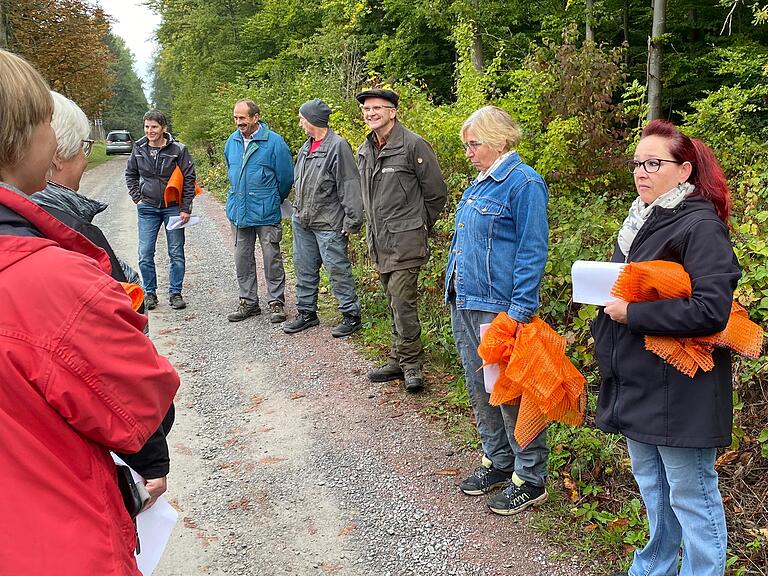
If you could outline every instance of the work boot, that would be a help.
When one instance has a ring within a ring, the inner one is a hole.
[[[348,336],[359,330],[362,326],[360,316],[352,316],[344,315],[342,322],[331,330],[331,335],[335,338],[339,338]]]
[[[410,393],[414,393],[420,391],[424,385],[421,370],[416,368],[405,369],[404,380],[405,378],[405,390]]]
[[[240,300],[237,310],[227,316],[228,321],[233,322],[238,322],[247,319],[247,318],[261,314],[261,310],[258,303],[249,303],[247,300],[241,299]]]
[[[186,303],[180,293],[175,293],[171,294],[170,293],[169,302],[172,308],[177,310],[186,308]]]
[[[319,318],[315,312],[299,312],[294,320],[286,322],[283,326],[283,331],[287,334],[293,334],[307,329],[311,327],[319,325]]]
[[[155,292],[148,292],[145,297],[144,302],[146,310],[151,310],[156,308],[158,304],[158,298]]]
[[[368,372],[367,377],[372,382],[387,382],[400,379],[403,379],[404,375],[402,370],[398,364],[391,360],[385,364],[378,368]]]
[[[286,316],[283,303],[278,301],[274,301],[270,303],[269,302],[270,320],[271,323],[280,323],[286,321]]]

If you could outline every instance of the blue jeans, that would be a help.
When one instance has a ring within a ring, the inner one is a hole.
[[[546,467],[549,450],[547,445],[546,428],[524,448],[520,447],[513,435],[519,409],[519,405],[509,405],[493,406],[489,404],[490,394],[485,391],[481,359],[476,351],[480,341],[479,329],[481,324],[490,323],[498,314],[474,310],[461,310],[456,307],[455,301],[451,301],[450,310],[453,335],[464,369],[466,385],[484,452],[495,468],[508,472],[514,471],[519,478],[535,486],[545,486],[547,471]]]
[[[293,248],[293,257],[296,279],[297,309],[301,312],[312,313],[317,311],[317,303],[320,278],[320,266],[324,265],[334,294],[339,303],[339,311],[346,316],[359,317],[361,308],[356,292],[352,269],[348,256],[348,238],[340,232],[329,230],[316,230],[305,228],[292,218]]]
[[[145,292],[150,293],[157,293],[157,279],[154,258],[157,238],[160,227],[166,225],[170,216],[179,216],[179,206],[174,206],[163,208],[158,208],[142,202],[137,205],[138,220],[139,266]],[[181,294],[185,270],[184,244],[185,240],[184,229],[166,230],[166,237],[170,264],[169,269],[169,294]]]
[[[629,576],[678,576],[679,551],[682,543],[683,553],[679,576],[722,576],[725,571],[727,536],[724,510],[718,486],[718,476],[714,469],[716,448],[680,448],[650,445],[627,439],[633,474],[637,482],[647,510],[650,537],[646,546],[635,553]]]

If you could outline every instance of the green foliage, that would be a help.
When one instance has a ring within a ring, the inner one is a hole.
[[[397,117],[432,143],[450,191],[446,209],[435,225],[431,244],[432,258],[420,273],[420,310],[433,390],[440,390],[427,412],[442,419],[466,444],[477,447],[477,437],[466,416],[469,404],[442,294],[455,205],[474,174],[458,139],[461,125],[470,113],[489,102],[508,110],[521,124],[523,137],[517,151],[544,176],[549,186],[550,252],[541,289],[540,316],[567,338],[569,356],[594,388],[598,378],[588,326],[597,309],[571,302],[570,268],[576,259],[606,260],[635,191],[622,162],[632,153],[646,110],[646,51],[651,11],[647,1],[595,0],[592,17],[597,43],[583,43],[584,2],[435,0],[419,5],[398,0],[322,0],[318,6],[295,2],[229,0],[219,5],[188,0],[150,0],[164,18],[158,34],[162,46],[155,67],[153,100],[172,112],[176,132],[194,147],[199,174],[210,192],[222,199],[229,185],[221,159],[224,140],[233,131],[232,106],[237,99],[249,97],[260,103],[263,119],[297,151],[305,138],[295,114],[305,100],[320,96],[334,108],[330,123],[356,148],[367,134],[354,95],[359,89],[373,85],[393,88],[402,95]],[[733,2],[680,0],[669,7],[665,68],[665,112],[714,149],[730,179],[733,192],[732,238],[744,274],[736,295],[755,321],[768,323],[768,248],[763,231],[768,220],[768,81],[768,44],[758,2],[734,8],[731,36],[718,34]],[[647,539],[645,519],[620,439],[587,426],[576,429],[551,426],[550,475],[567,504],[554,532],[573,534],[605,552],[617,568]],[[766,358],[736,360],[734,449],[764,459],[768,445],[764,390],[768,371]],[[389,347],[391,329],[378,277],[371,268],[363,235],[354,236],[349,248],[366,324],[359,340],[370,355],[380,357]],[[732,527],[730,570],[735,575],[765,554],[743,526]],[[594,411],[595,393],[590,394],[588,415]],[[730,476],[723,474],[723,490]]]

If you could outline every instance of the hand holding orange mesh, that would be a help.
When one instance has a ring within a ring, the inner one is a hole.
[[[486,364],[496,363],[500,364],[500,375],[494,386],[490,399],[490,405],[519,404],[520,408],[514,432],[515,439],[523,448],[532,441],[546,426],[549,421],[558,421],[578,426],[583,420],[586,399],[584,378],[565,355],[565,339],[555,332],[547,323],[536,317],[528,324],[519,324],[502,311],[493,321],[483,336],[477,352]]]
[[[743,355],[753,358],[759,357],[762,348],[763,332],[760,326],[750,321],[746,310],[735,301],[732,304],[730,318],[724,331],[705,337],[681,338],[669,336],[645,336],[645,346],[647,350],[656,354],[687,376],[693,377],[698,369],[709,372],[714,366],[712,352],[715,346],[727,347]],[[665,261],[630,262],[622,270],[610,294],[631,303],[671,298],[689,298],[692,293],[690,277],[681,264]]]

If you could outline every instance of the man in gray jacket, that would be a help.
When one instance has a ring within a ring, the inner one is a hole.
[[[415,392],[423,387],[422,367],[423,353],[417,303],[419,269],[429,260],[428,235],[446,201],[447,189],[436,157],[431,147],[424,139],[402,126],[396,119],[399,97],[394,91],[377,89],[360,92],[355,98],[360,102],[365,122],[372,131],[358,150],[358,167],[360,172],[367,227],[367,238],[370,257],[380,275],[392,316],[393,333],[388,363],[368,374],[370,381],[379,382],[404,379],[406,391]]]
[[[297,281],[296,286],[298,315],[284,324],[283,331],[289,335],[319,324],[317,305],[320,266],[324,265],[343,317],[342,322],[331,331],[333,337],[342,337],[350,335],[361,328],[360,305],[348,256],[348,235],[359,231],[362,225],[362,202],[359,176],[351,148],[347,141],[328,127],[331,108],[319,98],[304,103],[299,110],[299,124],[309,137],[298,154],[294,170],[295,212],[292,218],[293,246],[293,259]]]

